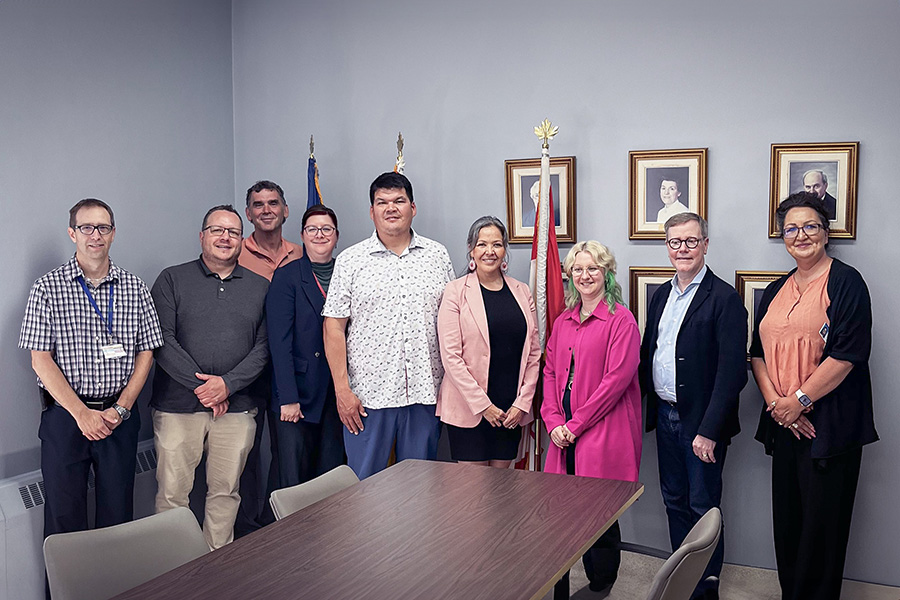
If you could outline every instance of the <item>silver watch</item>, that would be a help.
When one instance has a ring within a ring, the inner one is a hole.
[[[131,411],[122,406],[115,402],[112,406],[116,411],[119,415],[123,422],[129,419],[131,415]]]

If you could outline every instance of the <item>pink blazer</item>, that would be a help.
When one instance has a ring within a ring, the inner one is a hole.
[[[444,291],[438,315],[438,332],[441,358],[445,372],[437,404],[436,412],[443,422],[461,427],[474,428],[482,418],[480,413],[490,406],[491,402],[486,393],[490,360],[490,347],[488,325],[479,282],[475,274],[471,273],[448,283]],[[540,346],[537,333],[534,303],[527,285],[506,276],[506,282],[526,317],[526,339],[520,363],[518,393],[513,405],[526,413],[522,420],[523,425],[533,420],[531,405],[539,373]]]
[[[544,372],[544,397],[540,412],[548,432],[563,424],[576,436],[575,475],[631,481],[638,481],[642,441],[641,397],[638,376],[640,337],[634,316],[624,305],[616,305],[615,314],[610,314],[606,302],[601,302],[584,324],[579,321],[580,304],[574,309],[565,311],[556,319],[547,345]],[[566,473],[565,453],[551,442],[548,449],[544,471],[554,473]],[[562,404],[573,352],[575,356],[575,375],[571,393],[572,419],[567,422]]]

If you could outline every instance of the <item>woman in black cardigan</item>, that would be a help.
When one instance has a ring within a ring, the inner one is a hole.
[[[871,348],[871,304],[867,286],[857,270],[827,255],[829,223],[823,202],[813,194],[803,192],[790,196],[778,207],[777,218],[786,249],[796,261],[798,267],[766,288],[757,311],[751,351],[753,373],[765,401],[756,436],[773,458],[772,493],[776,559],[783,600],[839,600],[851,518],[861,461],[862,445],[876,441],[868,360]]]

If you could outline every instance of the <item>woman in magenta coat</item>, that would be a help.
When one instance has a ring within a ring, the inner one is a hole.
[[[622,302],[621,289],[615,279],[616,263],[611,251],[596,241],[583,241],[572,247],[563,266],[569,278],[566,294],[567,309],[555,321],[547,346],[544,373],[544,399],[540,412],[552,440],[545,466],[546,472],[632,481],[638,480],[641,450],[641,401],[638,375],[640,336],[635,319]],[[620,561],[620,531],[617,521],[582,558],[592,591],[609,589],[615,581]]]

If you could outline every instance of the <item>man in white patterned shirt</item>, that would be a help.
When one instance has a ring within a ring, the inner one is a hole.
[[[89,468],[94,467],[96,488],[96,525],[103,528],[133,519],[133,490],[140,417],[134,406],[153,362],[153,350],[163,344],[160,326],[148,288],[139,278],[114,265],[108,255],[116,232],[112,209],[99,199],[84,199],[70,209],[68,234],[76,246],[76,254],[69,262],[39,278],[32,287],[20,333],[19,348],[29,349],[44,405],[39,432],[41,443],[41,465],[46,494],[44,535],[88,529],[87,498]]]
[[[326,354],[334,381],[340,419],[345,426],[344,439],[348,463],[361,479],[385,468],[395,442],[397,461],[412,458],[434,460],[441,426],[435,414],[436,401],[443,374],[439,353],[436,327],[438,307],[444,287],[454,276],[449,254],[441,244],[416,234],[410,227],[416,210],[411,183],[404,175],[391,172],[378,176],[370,187],[370,213],[376,232],[369,238],[345,250],[338,256],[323,312]]]

